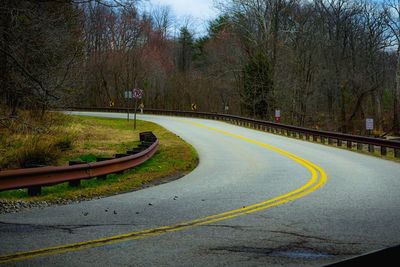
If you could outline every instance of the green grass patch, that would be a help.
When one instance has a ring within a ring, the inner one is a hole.
[[[151,131],[158,137],[160,144],[159,149],[152,158],[135,168],[118,175],[114,174],[109,175],[103,180],[95,178],[81,181],[81,185],[77,187],[71,187],[66,183],[45,187],[43,187],[41,196],[29,197],[26,189],[22,189],[0,192],[0,199],[12,200],[57,202],[61,200],[77,200],[110,195],[132,191],[146,184],[168,177],[184,175],[194,169],[198,162],[198,156],[193,147],[174,134],[154,123],[142,121],[137,121],[137,129],[133,131],[133,122],[125,119],[117,119],[71,116],[68,127],[74,131],[74,140],[71,144],[71,148],[63,152],[58,159],[59,164],[64,164],[69,160],[95,161],[96,157],[107,157],[117,153],[123,153],[139,144],[139,133],[145,131]]]

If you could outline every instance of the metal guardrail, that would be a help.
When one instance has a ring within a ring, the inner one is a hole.
[[[352,148],[355,143],[357,150],[363,150],[363,145],[368,145],[368,151],[373,153],[378,145],[381,155],[387,155],[387,148],[393,149],[393,156],[400,158],[400,142],[398,141],[355,135],[347,134],[335,132],[318,130],[301,127],[266,121],[248,118],[234,115],[205,112],[183,111],[156,109],[144,109],[144,113],[148,114],[161,115],[178,116],[193,117],[226,121],[237,125],[249,127],[273,133],[282,134],[291,137],[309,140],[312,138],[313,141],[331,145],[336,144],[341,147],[345,141],[347,148]],[[127,112],[127,108],[93,108],[85,107],[85,108],[67,107],[62,110],[94,111],[105,112]]]
[[[85,162],[70,162],[70,166],[50,166],[34,168],[29,168],[14,170],[0,171],[0,191],[23,188],[28,188],[29,195],[37,195],[41,193],[41,187],[65,182],[69,182],[71,186],[75,186],[79,185],[81,179],[97,178],[104,179],[106,175],[114,173],[120,173],[126,170],[137,166],[152,157],[159,147],[159,142],[156,136],[150,132],[140,133],[140,139],[141,143],[138,148],[133,149],[124,154],[116,154],[116,157],[110,159],[98,158],[96,162],[89,163]]]

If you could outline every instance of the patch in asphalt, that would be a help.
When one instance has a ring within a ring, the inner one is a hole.
[[[286,258],[306,260],[331,259],[339,256],[343,256],[356,255],[352,253],[347,253],[336,251],[335,252],[323,251],[314,248],[295,246],[290,246],[274,248],[255,247],[247,246],[223,246],[210,249],[212,251],[224,251],[228,252],[239,253],[252,254],[258,257],[273,257]]]

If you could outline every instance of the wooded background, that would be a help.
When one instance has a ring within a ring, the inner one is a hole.
[[[216,2],[221,15],[209,23],[208,32],[203,36],[197,36],[192,21],[178,22],[168,6],[159,6],[144,10],[140,1],[63,0],[53,1],[38,0],[24,1],[3,0],[0,4],[0,67],[1,121],[4,125],[8,118],[16,118],[21,110],[33,110],[39,115],[54,106],[74,106],[107,107],[112,100],[118,108],[128,106],[123,93],[136,87],[145,90],[143,101],[146,108],[190,110],[192,103],[197,103],[198,110],[242,115],[262,119],[273,120],[275,109],[280,109],[283,123],[365,135],[365,118],[374,118],[377,135],[400,133],[400,0],[371,1],[327,0],[302,1],[298,0],[223,0]]]

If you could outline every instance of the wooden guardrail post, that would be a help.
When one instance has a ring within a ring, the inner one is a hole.
[[[68,182],[69,186],[73,187],[77,187],[81,185],[81,180],[80,179],[71,181]],[[69,161],[68,165],[70,166],[82,164],[86,164],[88,162],[82,161]]]
[[[387,154],[387,148],[384,146],[379,147],[381,148],[381,154],[382,156],[386,156]]]
[[[394,155],[396,158],[400,158],[400,149],[394,149]]]
[[[33,187],[28,187],[28,195],[31,196],[37,196],[41,194],[41,186],[31,186]]]
[[[374,153],[374,145],[370,144],[368,146],[368,150],[370,153]]]
[[[362,151],[363,149],[363,143],[357,142],[357,150]]]
[[[347,148],[350,149],[352,148],[352,142],[351,141],[347,141]]]
[[[342,140],[338,139],[337,140],[337,146],[340,147],[342,146]]]
[[[96,160],[96,162],[106,161],[109,160],[114,159],[110,157],[105,158],[107,157],[97,157]],[[102,176],[98,176],[97,179],[100,180],[105,180],[107,177],[107,175],[100,175]]]

